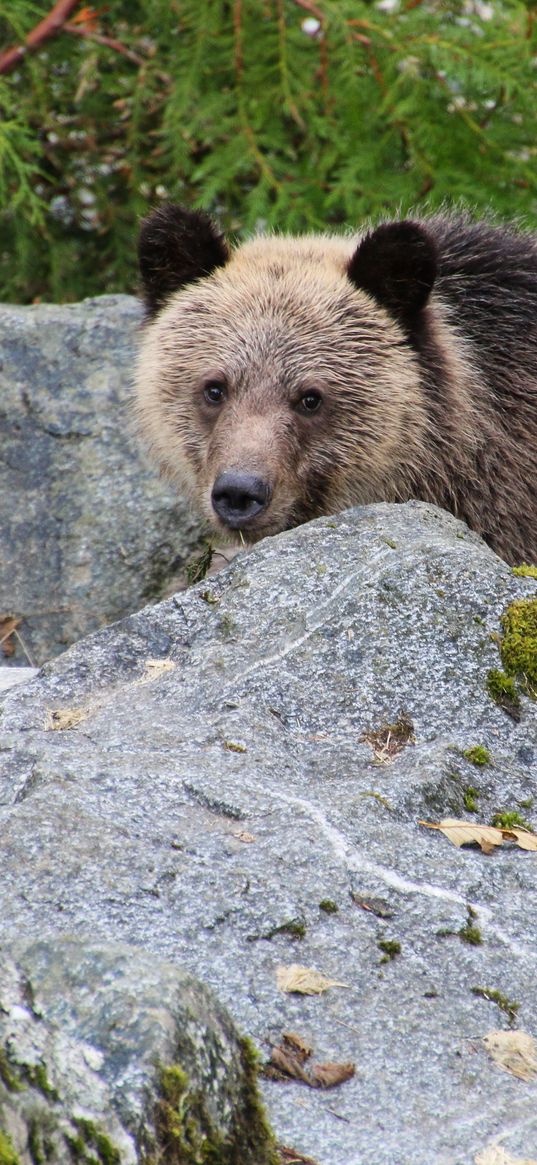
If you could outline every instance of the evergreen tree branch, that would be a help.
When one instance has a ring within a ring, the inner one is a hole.
[[[242,16],[242,0],[235,0],[233,10],[234,62],[236,78],[237,102],[240,122],[247,144],[260,172],[272,188],[276,190],[280,189],[280,184],[258,145],[254,131],[249,120],[245,95],[243,91],[244,66]]]
[[[79,0],[58,0],[46,17],[36,25],[26,38],[24,44],[4,51],[0,55],[0,75],[9,73],[18,65],[28,52],[35,51],[47,40],[56,35],[60,31],[79,2]]]
[[[321,9],[317,7],[318,6],[310,1],[312,0],[294,0],[295,4],[311,14],[322,24],[324,20],[324,15]]]
[[[295,233],[327,229],[417,207],[425,196],[432,211],[451,201],[510,219],[515,211],[534,227],[537,223],[537,147],[535,135],[537,0],[496,0],[489,6],[472,5],[469,18],[461,20],[461,0],[404,0],[388,6],[365,0],[185,0],[116,0],[97,12],[89,0],[1,0],[4,51],[0,43],[0,281],[4,298],[29,303],[37,298],[68,301],[103,292],[134,290],[138,281],[132,237],[137,217],[161,199],[173,198],[220,213],[226,226],[241,235],[262,224]],[[23,57],[44,43],[37,60]]]
[[[279,57],[279,61],[281,81],[287,107],[291,116],[299,128],[304,131],[306,127],[304,120],[301,115],[293,98],[290,85],[287,54],[285,14],[283,0],[277,0],[277,14],[280,52]]]
[[[310,13],[319,23],[321,35],[317,38],[320,52],[320,60],[319,77],[325,105],[325,114],[328,114],[329,91],[328,76],[328,47],[326,38],[323,34],[325,26],[326,14],[311,0],[292,0],[296,5],[305,11]]]
[[[70,34],[84,38],[109,48],[128,59],[139,67],[145,66],[146,62],[143,58],[116,39],[97,33],[81,24],[75,24],[67,21],[64,26],[64,30]]]

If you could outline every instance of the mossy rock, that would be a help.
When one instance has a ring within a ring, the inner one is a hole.
[[[501,657],[504,670],[508,675],[517,679],[523,691],[533,699],[537,699],[537,598],[517,600],[508,607],[501,620],[503,635],[501,646]]]
[[[241,1042],[241,1057],[244,1081],[239,1105],[237,1105],[229,1134],[225,1135],[216,1128],[200,1090],[191,1087],[187,1073],[177,1064],[160,1068],[160,1096],[155,1109],[155,1126],[158,1148],[144,1160],[143,1165],[246,1165],[278,1165],[279,1158],[273,1136],[269,1128],[257,1090],[257,1054],[248,1039]]]
[[[0,1165],[19,1165],[19,1158],[8,1135],[0,1128]]]

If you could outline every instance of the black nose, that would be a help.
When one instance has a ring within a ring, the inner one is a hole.
[[[239,529],[268,506],[271,495],[271,489],[268,483],[261,478],[253,474],[235,471],[221,473],[214,483],[211,499],[214,510],[224,523],[231,528]]]

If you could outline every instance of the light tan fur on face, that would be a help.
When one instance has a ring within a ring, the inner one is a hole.
[[[259,237],[232,251],[207,215],[172,206],[153,212],[142,225],[139,253],[145,300],[153,319],[144,328],[137,374],[138,421],[166,473],[180,485],[221,535],[224,523],[241,528],[248,542],[353,504],[416,498],[436,504],[462,518],[509,562],[536,561],[537,545],[537,240],[510,228],[448,214],[384,224],[360,236]],[[323,398],[320,410],[307,414],[299,402],[314,393]],[[213,271],[196,280],[196,271]]]
[[[324,513],[375,500],[402,500],[411,496],[416,467],[420,463],[429,423],[417,363],[398,325],[345,275],[346,267],[358,240],[313,236],[301,238],[257,238],[237,249],[226,267],[174,294],[162,312],[145,328],[137,372],[137,406],[140,423],[166,473],[186,489],[211,523],[219,527],[209,499],[217,475],[233,469],[256,473],[271,482],[273,501],[246,534],[249,541]],[[227,379],[229,400],[212,414],[200,407],[204,380],[216,376]],[[300,417],[292,406],[307,389],[320,389],[325,400],[318,415]]]

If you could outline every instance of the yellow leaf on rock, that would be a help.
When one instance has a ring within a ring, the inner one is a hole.
[[[62,708],[60,709],[48,709],[45,724],[45,730],[62,731],[72,729],[89,717],[89,710],[82,708]]]
[[[490,854],[496,846],[502,845],[504,841],[513,841],[524,850],[537,852],[537,835],[530,830],[518,827],[505,828],[454,819],[444,819],[437,823],[420,820],[418,824],[442,832],[453,844],[459,847],[465,844],[478,843],[484,853]]]
[[[255,835],[245,830],[235,830],[231,832],[235,838],[243,843],[248,844],[254,843],[256,839]]]
[[[488,1033],[483,1040],[486,1049],[490,1056],[500,1068],[522,1080],[527,1081],[534,1079],[537,1075],[537,1066],[536,1045],[533,1037],[522,1031],[510,1031],[501,1030]]]
[[[297,993],[311,995],[320,994],[332,987],[348,987],[344,983],[328,978],[316,970],[296,964],[286,966],[280,965],[276,971],[277,984],[280,990],[287,993]]]
[[[495,847],[503,843],[504,835],[501,829],[492,826],[453,819],[445,819],[438,823],[418,822],[428,828],[435,829],[443,833],[455,846],[459,847],[465,844],[478,843],[484,853],[491,853]]]
[[[506,829],[501,829],[505,839],[509,840],[514,839],[520,848],[531,851],[537,851],[537,835],[530,831],[520,827]]]

